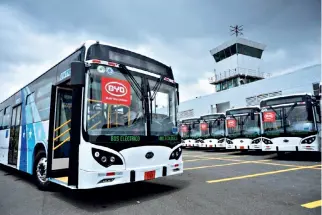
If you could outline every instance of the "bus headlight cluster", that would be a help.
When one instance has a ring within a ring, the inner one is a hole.
[[[316,137],[314,136],[312,137],[310,137],[305,139],[301,141],[301,144],[309,144],[313,143],[316,139]]]
[[[172,159],[178,160],[180,157],[182,153],[182,149],[183,148],[179,147],[177,149],[172,152],[169,158],[169,160],[174,160]]]
[[[218,139],[218,143],[222,143],[226,140],[223,138],[219,140]]]
[[[261,139],[262,138],[259,138],[254,140],[250,143],[252,144],[256,144],[260,143]]]
[[[92,154],[94,159],[101,165],[105,167],[108,167],[112,165],[123,165],[123,163],[122,159],[118,156],[109,152],[104,151],[99,149],[93,148],[92,149]]]
[[[233,141],[232,141],[228,139],[225,141],[229,144],[233,144]]]
[[[262,141],[266,144],[273,144],[273,142],[267,139],[264,139],[263,137]]]

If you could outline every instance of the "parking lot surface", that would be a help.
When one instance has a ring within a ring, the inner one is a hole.
[[[53,191],[43,192],[38,190],[32,183],[29,177],[4,168],[0,168],[0,215],[55,215],[64,214],[68,215],[95,214],[132,214],[145,215],[159,214],[198,215],[223,214],[227,215],[242,214],[249,215],[254,214],[258,215],[287,214],[297,215],[304,214],[321,214],[321,163],[320,154],[309,155],[297,154],[288,154],[281,158],[277,157],[275,153],[269,154],[251,152],[249,153],[218,151],[185,149],[183,153],[184,165],[185,170],[183,175],[163,178],[152,181],[121,185],[102,189],[78,191],[72,191],[57,187]]]

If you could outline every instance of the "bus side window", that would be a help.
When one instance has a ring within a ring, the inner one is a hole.
[[[11,106],[9,106],[5,109],[4,113],[3,124],[3,129],[8,129],[10,125],[11,121],[11,110],[12,110]]]
[[[28,95],[26,99],[26,124],[34,123],[33,122],[33,116],[32,105],[35,105],[34,100],[34,93],[32,93]]]
[[[2,124],[3,120],[3,116],[4,110],[0,110],[0,130],[4,129],[1,127],[3,127]]]

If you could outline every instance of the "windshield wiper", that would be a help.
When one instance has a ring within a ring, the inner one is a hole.
[[[124,71],[126,72],[125,78],[126,78],[129,83],[130,83],[134,90],[137,95],[142,102],[143,99],[143,93],[141,88],[139,84],[135,79],[131,73],[126,67],[127,66],[121,65],[120,64],[120,68]],[[134,82],[134,87],[133,85]]]
[[[271,108],[276,114],[276,116],[277,114],[279,118],[282,118],[280,114],[278,113],[277,112],[272,106],[269,106],[269,108]]]
[[[285,119],[287,119],[288,118],[290,114],[297,105],[297,103],[294,103],[291,107],[289,111],[285,114]]]

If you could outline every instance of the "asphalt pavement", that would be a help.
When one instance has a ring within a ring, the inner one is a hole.
[[[52,191],[42,192],[35,187],[29,176],[1,167],[0,171],[0,215],[61,215],[104,214],[112,215],[116,214],[159,215],[205,215],[219,214],[232,215],[260,215],[285,214],[300,215],[321,214],[321,161],[320,154],[308,155],[294,154],[288,154],[279,159],[274,153],[269,154],[260,152],[245,153],[235,152],[185,149],[183,153],[184,165],[184,174],[177,176],[166,177],[147,182],[142,182],[92,190],[74,191],[59,187],[55,187]]]

